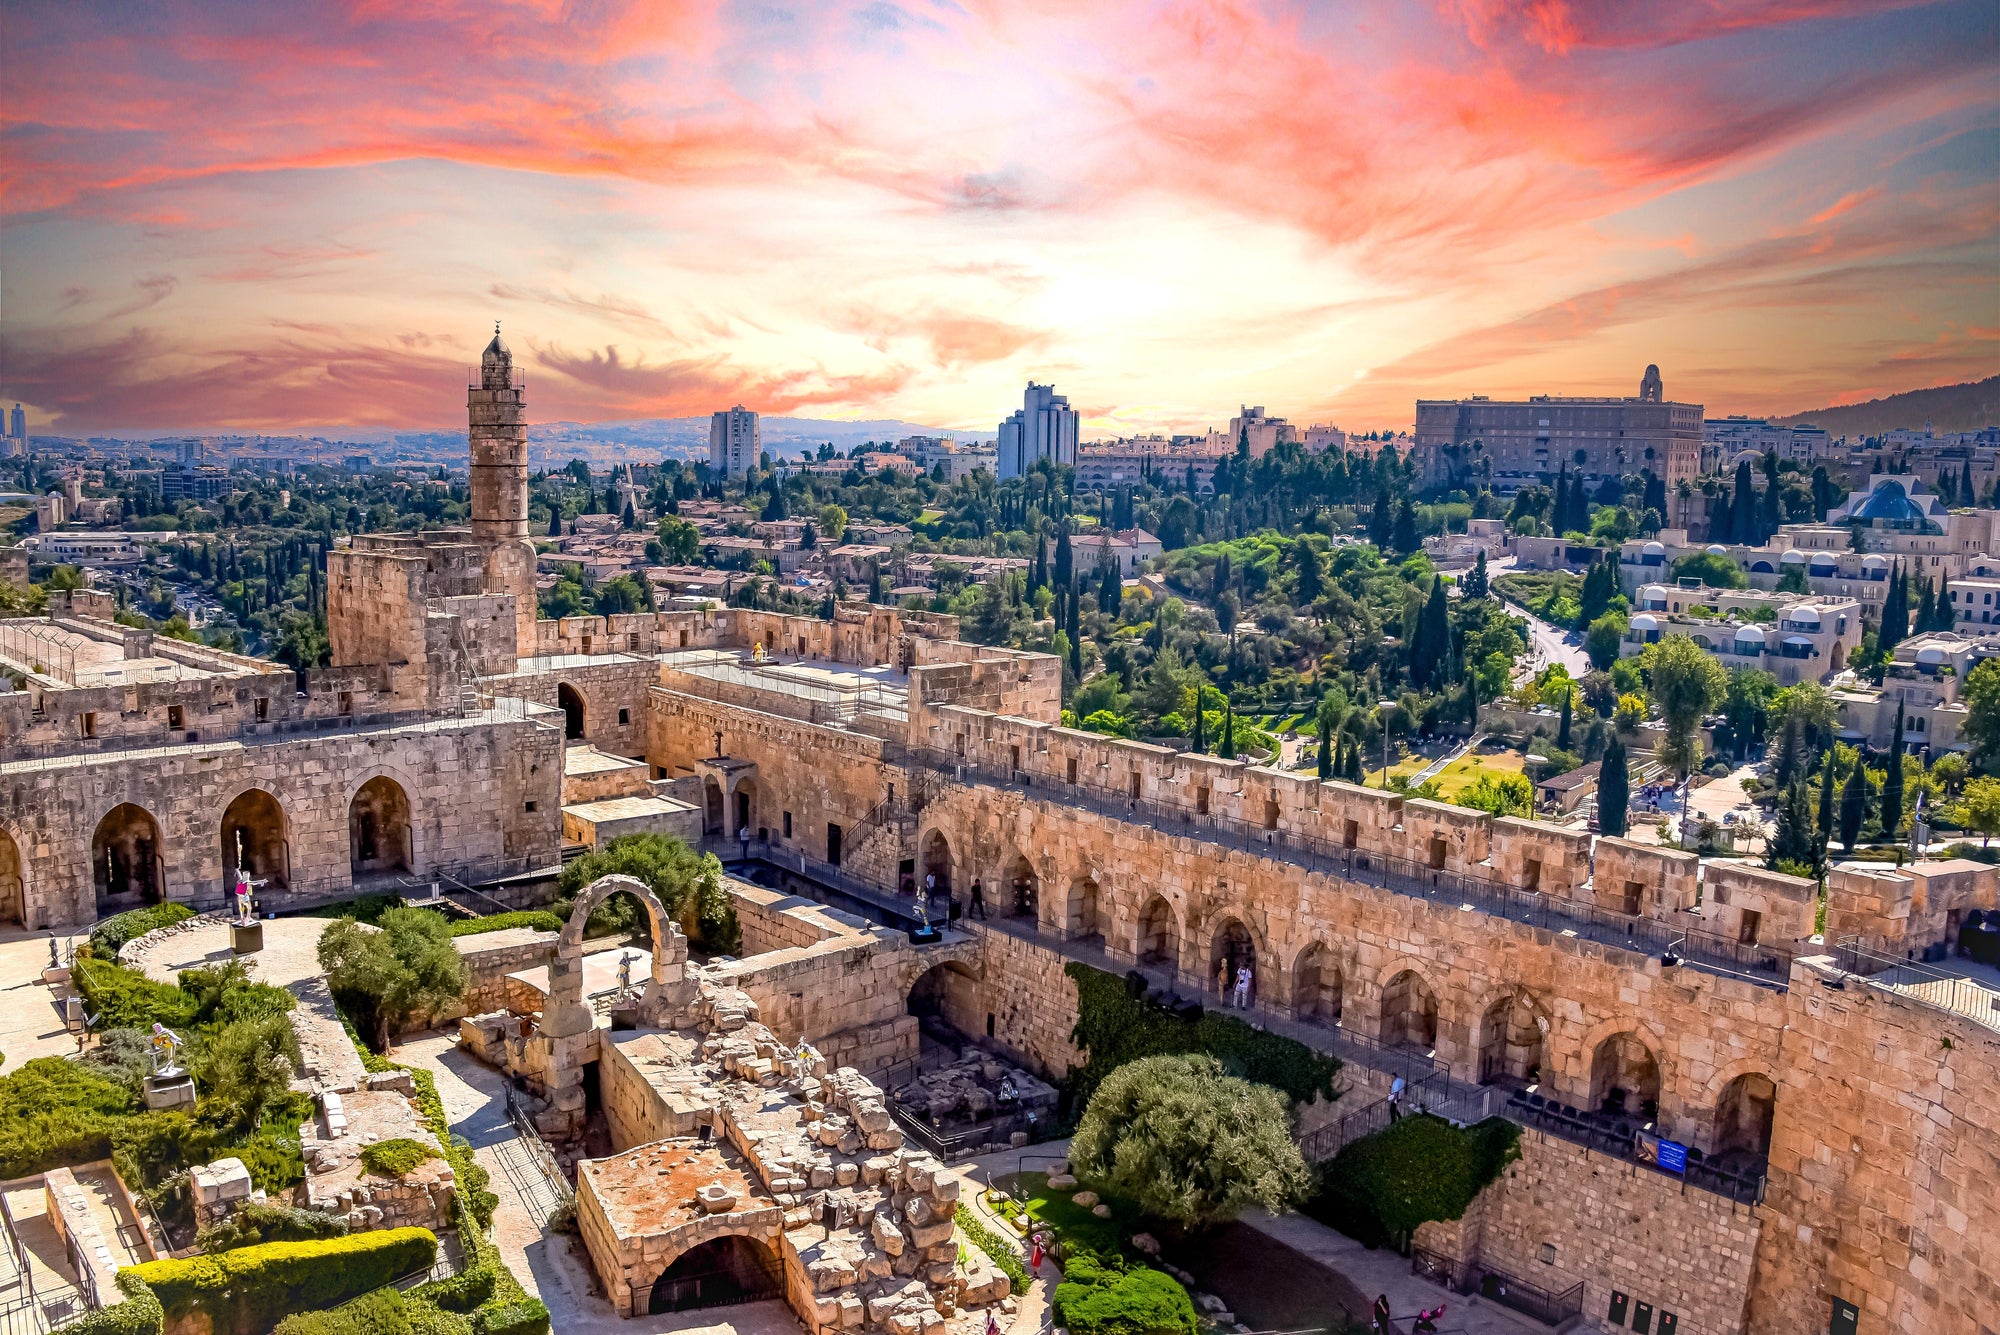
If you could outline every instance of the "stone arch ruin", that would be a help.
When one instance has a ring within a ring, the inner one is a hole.
[[[360,785],[349,805],[350,873],[355,880],[413,870],[411,805],[405,788],[393,778],[378,774]]]
[[[102,916],[157,902],[165,897],[161,833],[156,819],[144,808],[132,803],[119,803],[99,821],[92,839],[92,859],[98,914]]]
[[[1525,1085],[1540,1080],[1548,1067],[1547,1041],[1551,1023],[1546,1007],[1526,988],[1512,987],[1494,997],[1483,1012],[1478,1047],[1478,1082],[1484,1084],[1503,1082]]]
[[[226,889],[233,878],[230,873],[240,868],[251,881],[269,881],[271,888],[282,888],[288,883],[290,863],[286,819],[280,803],[271,793],[259,788],[250,788],[237,795],[224,810],[219,831]]]
[[[1337,1023],[1341,1020],[1343,972],[1334,951],[1323,942],[1315,941],[1305,947],[1293,969],[1293,1010],[1297,1018]]]
[[[634,877],[612,874],[591,882],[576,898],[574,908],[559,937],[555,957],[550,966],[550,985],[541,1031],[553,1039],[591,1033],[596,1020],[584,997],[584,930],[591,913],[606,897],[621,892],[631,894],[642,908],[648,924],[651,943],[651,973],[638,1007],[644,1024],[666,1027],[675,1014],[685,1010],[694,997],[694,986],[687,980],[687,939],[651,888]]]
[[[1165,897],[1156,894],[1146,902],[1139,915],[1135,953],[1140,963],[1166,966],[1172,968],[1178,965],[1180,932],[1174,908]]]

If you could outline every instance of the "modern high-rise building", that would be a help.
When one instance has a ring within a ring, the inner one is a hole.
[[[709,462],[712,472],[731,478],[741,478],[750,467],[757,465],[761,455],[761,432],[758,414],[738,404],[729,410],[713,413],[711,425]]]
[[[1022,407],[998,425],[998,476],[1003,479],[1022,476],[1044,457],[1058,464],[1074,466],[1076,462],[1080,415],[1070,407],[1067,398],[1055,393],[1052,385],[1028,384]]]
[[[1703,439],[1703,406],[1666,401],[1658,367],[1647,366],[1637,398],[1577,398],[1534,396],[1525,401],[1495,401],[1479,395],[1464,400],[1416,401],[1415,446],[1421,451],[1461,450],[1468,466],[1476,468],[1482,458],[1490,464],[1492,486],[1503,493],[1565,472],[1582,474],[1593,486],[1606,478],[1648,472],[1670,484],[1700,476]]]
[[[27,431],[24,411],[21,404],[18,402],[13,406],[7,434],[16,441],[25,442],[27,438]]]

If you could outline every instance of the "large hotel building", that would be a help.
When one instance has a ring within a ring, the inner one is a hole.
[[[1637,398],[1578,398],[1535,396],[1525,401],[1497,401],[1480,396],[1459,400],[1419,400],[1416,406],[1415,439],[1419,451],[1466,447],[1467,464],[1475,468],[1480,457],[1490,460],[1492,486],[1501,492],[1514,490],[1567,468],[1594,484],[1606,477],[1649,471],[1670,484],[1700,476],[1704,418],[1702,405],[1666,402],[1657,366],[1648,366]]]

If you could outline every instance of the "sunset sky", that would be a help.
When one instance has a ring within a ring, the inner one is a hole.
[[[463,377],[498,318],[526,371],[535,420],[682,416],[740,403],[769,413],[910,420],[990,431],[1030,378],[1054,381],[1086,415],[1086,435],[1219,425],[1246,401],[1305,423],[1407,427],[1418,395],[1635,392],[1645,363],[1659,363],[1669,395],[1720,411],[1780,413],[2000,372],[2000,4],[1834,0],[1440,0],[1436,3],[698,3],[318,3],[43,0],[0,9],[0,394],[42,431],[463,425]]]

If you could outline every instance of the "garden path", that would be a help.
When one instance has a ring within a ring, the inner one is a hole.
[[[0,934],[0,1069],[12,1071],[28,1060],[41,1056],[76,1055],[76,1043],[65,1027],[58,1003],[67,989],[52,989],[42,981],[42,973],[49,961],[49,932],[14,928]],[[66,957],[71,941],[81,943],[85,936],[57,933],[58,947]]]

